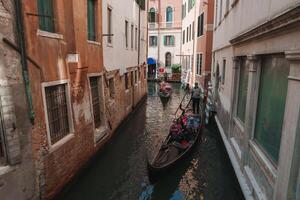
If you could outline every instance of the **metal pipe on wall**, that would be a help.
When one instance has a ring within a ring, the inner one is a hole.
[[[27,59],[26,49],[25,45],[24,32],[22,16],[22,5],[21,0],[14,0],[15,6],[16,19],[17,31],[17,36],[20,50],[21,58],[22,72],[25,89],[26,97],[27,101],[28,111],[29,117],[32,124],[34,123],[35,114],[33,109],[33,105],[31,92],[30,85],[28,67],[26,57]]]

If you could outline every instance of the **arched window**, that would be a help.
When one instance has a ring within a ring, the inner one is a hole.
[[[156,21],[156,17],[155,14],[156,16],[155,12],[155,8],[152,7],[149,11],[149,21],[150,23],[154,23]]]
[[[166,67],[170,67],[171,65],[171,53],[169,52],[168,51],[165,55],[165,65]]]
[[[172,7],[168,6],[170,7],[167,7],[166,12],[166,22],[172,22],[173,20],[173,11]]]

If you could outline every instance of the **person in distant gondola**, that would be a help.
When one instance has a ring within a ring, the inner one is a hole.
[[[192,90],[192,96],[191,94],[192,98],[193,108],[193,113],[195,114],[199,114],[199,107],[201,95],[201,89],[198,84],[198,82],[196,82],[194,88]]]

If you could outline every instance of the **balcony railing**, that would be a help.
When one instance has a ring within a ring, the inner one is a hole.
[[[160,25],[160,28],[181,28],[181,22],[179,21],[175,22],[177,21],[173,22],[159,22],[161,23],[155,22],[149,22],[148,24],[148,28],[151,29],[158,29],[158,25]]]

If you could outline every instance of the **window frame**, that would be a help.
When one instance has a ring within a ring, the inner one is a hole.
[[[112,44],[113,42],[113,37],[111,35],[113,31],[113,14],[112,16],[113,9],[109,4],[107,7],[107,32],[109,35],[107,37],[107,42],[108,44]],[[110,12],[110,16],[109,14]]]
[[[256,125],[258,113],[259,103],[260,89],[262,77],[262,72],[263,68],[262,63],[264,58],[262,57],[267,56],[277,56],[282,54],[278,53],[274,53],[272,54],[265,54],[260,56],[259,59],[259,64],[257,68],[257,72],[256,85],[258,86],[254,94],[255,101],[254,102],[254,107],[252,123],[253,124],[251,132],[251,138],[252,146],[257,149],[254,150],[256,151],[260,151],[260,158],[266,158],[262,160],[267,163],[267,166],[273,168],[277,169],[279,162],[280,151],[281,145],[281,140],[280,140],[279,144],[278,155],[278,159],[277,161],[273,159],[273,158],[270,154],[260,142],[255,138],[256,130]],[[288,91],[288,82],[287,83],[287,87],[286,91],[285,102],[282,121],[281,134],[281,138],[282,140],[282,133],[285,117],[286,107],[286,103]],[[290,64],[288,64],[289,71],[290,70],[291,69]],[[288,77],[289,73],[288,71],[287,77],[286,75],[287,81],[288,81]],[[286,59],[284,56],[282,58]]]
[[[165,35],[164,38],[164,46],[175,46],[175,36],[173,35]]]
[[[156,19],[157,21],[156,16],[156,9],[153,7],[152,6],[149,10],[149,23],[156,23]],[[152,22],[152,17],[154,19]]]
[[[223,58],[222,66],[222,70],[221,83],[223,85],[225,85],[226,73],[226,65],[227,63],[226,58]]]
[[[98,40],[98,35],[97,37],[98,30],[97,32],[98,14],[98,7],[97,9],[98,4],[98,0],[87,0],[87,29],[88,41],[97,42]],[[93,2],[93,12],[94,13],[90,14],[89,8],[90,4],[90,1]],[[90,15],[94,16],[93,17],[93,23],[89,21],[90,19]],[[93,30],[91,30],[89,29],[93,27]],[[93,26],[91,27],[89,26],[93,24]],[[93,33],[89,32],[92,31],[93,31]]]
[[[39,30],[51,33],[56,33],[56,29],[57,27],[55,25],[55,19],[54,14],[55,16],[54,10],[55,4],[54,0],[46,0],[48,1],[42,0],[38,0],[36,1],[37,5],[38,21],[39,21],[38,24]],[[40,9],[44,8],[45,5],[45,1],[46,2],[52,3],[51,4],[50,8],[51,6],[50,12],[51,12],[49,16],[45,15],[46,14],[45,12],[47,11],[43,10],[43,11]],[[50,22],[51,26],[47,28],[47,22],[46,22],[48,18],[50,18],[48,22],[49,24]],[[41,5],[42,1],[43,3],[44,5]],[[46,24],[43,24],[44,23]],[[43,27],[44,26],[46,27]]]
[[[73,116],[71,105],[70,83],[70,81],[66,79],[65,80],[61,80],[48,82],[44,82],[41,84],[42,88],[43,104],[44,108],[45,120],[47,134],[48,144],[51,150],[52,149],[56,147],[54,146],[59,146],[60,143],[70,136],[74,135],[74,131]],[[49,122],[47,105],[46,96],[46,87],[58,86],[59,85],[65,85],[66,100],[68,116],[69,132],[68,134],[67,134],[62,138],[54,143],[52,143],[51,138],[50,131],[50,127]]]
[[[1,95],[0,97],[0,151],[2,152],[2,156],[0,153],[0,167],[3,164],[7,163],[7,154],[5,146],[5,130],[3,116],[2,108]]]
[[[166,23],[172,23],[174,19],[173,18],[173,10],[174,10],[172,6],[167,6],[166,11]],[[170,16],[171,19],[169,19]]]
[[[127,50],[129,46],[129,42],[128,39],[129,41],[128,36],[129,22],[128,20],[125,20],[125,47]]]
[[[203,54],[204,53],[201,52],[197,53],[196,62],[196,75],[197,75],[201,76],[202,72],[203,60]]]
[[[149,47],[156,47],[157,46],[157,36],[152,35],[150,36],[149,37]],[[152,38],[156,38],[154,41],[156,42],[154,44]]]
[[[202,12],[198,17],[198,22],[197,29],[198,27],[197,32],[197,37],[202,37],[200,36],[204,35],[204,12]]]
[[[165,67],[171,67],[172,65],[172,56],[171,51],[170,53],[169,51],[165,53]],[[170,61],[169,59],[170,63],[168,63],[169,64],[171,65],[167,65],[167,64],[168,56],[167,58],[168,54],[170,57],[169,56]]]

